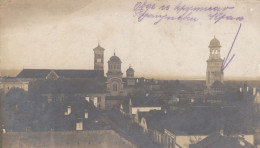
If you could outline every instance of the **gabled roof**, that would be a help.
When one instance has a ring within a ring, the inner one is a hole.
[[[24,69],[15,77],[18,78],[28,78],[45,79],[50,72],[52,71],[56,73],[60,78],[95,78],[104,77],[104,71],[102,70],[60,70],[42,69]]]
[[[225,88],[225,85],[224,84],[217,80],[211,85],[211,88]]]

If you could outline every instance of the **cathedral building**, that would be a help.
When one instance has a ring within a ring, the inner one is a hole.
[[[89,88],[83,84],[85,83],[92,86],[97,85],[104,86],[104,88],[100,90],[104,94],[105,88],[107,96],[125,96],[127,92],[124,87],[131,86],[136,86],[136,80],[134,77],[134,70],[131,66],[127,69],[126,73],[126,77],[123,81],[123,74],[121,70],[121,65],[122,63],[119,57],[114,54],[108,61],[108,68],[107,77],[104,76],[104,53],[105,49],[99,45],[93,49],[94,55],[94,69],[75,70],[69,69],[24,69],[15,77],[11,79],[2,79],[0,85],[0,89],[2,89],[7,93],[12,88],[18,87],[24,89],[25,91],[29,91],[29,89],[33,89],[38,87],[34,87],[28,86],[35,83],[43,85],[46,85],[45,82],[52,83],[62,88],[66,88],[66,90],[75,90],[76,95],[83,92],[77,92],[84,89],[84,92],[88,92]],[[100,87],[96,87],[97,90],[92,90],[99,92],[99,89]],[[60,93],[58,92],[51,92],[54,93]],[[45,88],[51,88],[50,86]]]
[[[119,57],[116,56],[114,52],[114,56],[111,57],[108,62],[107,82],[107,91],[108,91],[110,96],[119,96],[124,95],[124,85],[122,80],[123,74],[121,71],[121,63],[122,63]]]
[[[224,73],[221,68],[222,68],[222,65],[223,61],[221,58],[220,54],[220,50],[221,46],[219,40],[215,38],[215,35],[214,37],[210,42],[209,46],[210,52],[209,58],[207,61],[207,66],[206,79],[207,93],[213,94],[218,93],[223,91],[224,85],[223,86],[224,80]]]

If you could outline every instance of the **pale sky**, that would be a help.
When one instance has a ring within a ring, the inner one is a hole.
[[[102,47],[105,48],[105,71],[107,71],[107,61],[113,55],[114,49],[122,62],[122,70],[124,74],[130,64],[134,68],[137,76],[141,76],[166,79],[181,76],[185,77],[196,76],[205,77],[206,69],[206,61],[209,56],[209,50],[208,46],[210,41],[215,35],[221,44],[221,57],[223,58],[227,55],[238,29],[240,22],[242,26],[235,43],[231,54],[237,54],[229,65],[224,72],[225,77],[260,77],[260,1],[249,1],[245,2],[240,0],[235,1],[213,0],[207,1],[203,0],[197,1],[193,0],[182,2],[188,5],[195,6],[231,6],[236,7],[232,10],[227,11],[227,14],[235,16],[244,16],[243,22],[222,20],[215,24],[207,18],[208,12],[199,12],[193,15],[201,19],[197,22],[179,21],[169,21],[163,20],[157,25],[152,24],[156,21],[145,19],[141,22],[138,22],[133,10],[136,0],[67,0],[0,0],[1,4],[0,9],[0,69],[20,69],[24,68],[45,69],[93,69],[93,50],[97,45],[99,40]],[[173,7],[179,3],[179,1],[171,0],[147,0],[147,2],[155,3],[156,5],[169,4]],[[169,13],[175,15],[174,10]]]

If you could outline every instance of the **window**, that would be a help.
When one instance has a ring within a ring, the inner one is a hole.
[[[95,96],[93,102],[94,100],[94,106],[97,107],[98,105],[98,98],[96,97]]]
[[[78,120],[76,124],[76,130],[83,130],[83,124],[82,119],[78,119]]]
[[[85,99],[88,103],[90,101],[89,98],[90,97],[85,97]]]
[[[78,122],[77,124],[76,122],[76,130],[83,130],[82,122]]]
[[[85,112],[85,119],[88,119],[88,112]]]
[[[117,84],[113,84],[113,91],[117,91],[118,87],[117,89]]]

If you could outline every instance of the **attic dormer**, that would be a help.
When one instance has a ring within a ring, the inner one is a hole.
[[[47,80],[55,80],[59,79],[59,77],[55,71],[54,70],[50,71],[50,72],[46,77]]]

